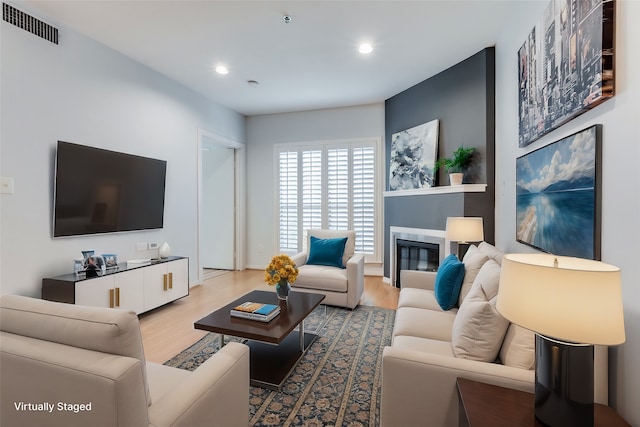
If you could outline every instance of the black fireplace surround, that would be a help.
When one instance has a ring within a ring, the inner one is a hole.
[[[414,241],[402,239],[396,239],[396,279],[395,284],[397,288],[401,287],[401,270],[433,271],[437,271],[439,264],[439,245],[432,243]]]

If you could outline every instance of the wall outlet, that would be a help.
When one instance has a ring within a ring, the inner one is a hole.
[[[158,249],[158,243],[156,242],[149,242],[147,248],[150,250]]]
[[[263,253],[264,251],[264,245],[262,244],[258,244],[257,249],[258,253]]]
[[[147,250],[147,243],[136,243],[136,251],[142,251]]]

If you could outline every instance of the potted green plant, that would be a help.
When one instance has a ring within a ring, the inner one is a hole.
[[[454,151],[450,157],[438,159],[435,165],[435,172],[441,167],[445,169],[449,174],[451,185],[461,185],[462,183],[464,172],[472,162],[475,151],[475,148],[471,147],[465,147],[462,145]]]

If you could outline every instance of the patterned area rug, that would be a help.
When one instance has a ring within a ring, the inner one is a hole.
[[[395,311],[386,309],[364,306],[358,306],[354,311],[331,307],[327,308],[327,321],[318,338],[307,351],[284,385],[281,393],[256,387],[250,387],[250,426],[265,426],[379,426],[379,413],[381,382],[382,353],[384,346],[390,345]],[[219,349],[219,335],[210,333],[195,344],[169,360],[164,364],[193,371]],[[305,324],[305,330],[310,331],[323,320],[324,312],[322,308],[311,314]]]

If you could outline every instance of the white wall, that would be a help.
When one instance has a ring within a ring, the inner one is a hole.
[[[640,328],[640,266],[636,246],[640,239],[638,228],[640,221],[640,180],[638,172],[640,153],[640,33],[640,2],[633,0],[616,0],[616,33],[615,97],[568,123],[525,148],[518,148],[517,51],[542,14],[548,1],[518,2],[514,14],[507,24],[496,46],[496,245],[502,249],[512,252],[533,252],[534,250],[515,241],[515,158],[594,124],[603,124],[602,163],[602,261],[621,267],[627,342],[610,352],[610,403],[631,425],[640,425],[640,407],[637,403],[640,395]]]
[[[274,144],[281,143],[313,142],[357,138],[377,137],[384,142],[384,103],[333,109],[255,116],[248,117],[246,121],[247,157],[247,245],[246,250],[247,268],[264,268],[278,249],[276,229],[279,220],[275,217],[277,197],[276,198],[274,167]]]
[[[88,38],[63,27],[45,17],[37,16],[60,29],[60,45],[55,45],[3,21],[1,31],[1,117],[2,121],[0,175],[15,179],[15,195],[0,195],[1,246],[0,293],[39,296],[42,277],[72,272],[72,261],[83,249],[94,249],[98,253],[117,253],[121,260],[157,256],[155,251],[136,252],[136,242],[169,242],[173,254],[192,258],[190,276],[192,281],[197,279],[194,262],[197,251],[196,221],[197,215],[196,183],[197,159],[197,128],[203,128],[237,141],[244,141],[244,117],[218,105],[152,70]],[[52,214],[54,155],[57,140],[61,140],[168,160],[164,229],[156,230],[60,239],[52,239]]]
[[[235,199],[235,158],[234,149],[213,144],[209,144],[207,150],[202,150],[202,173],[201,230],[200,234],[201,242],[201,248],[200,257],[203,268],[209,268],[233,270],[235,266],[234,261],[235,239],[235,216],[236,212]]]

